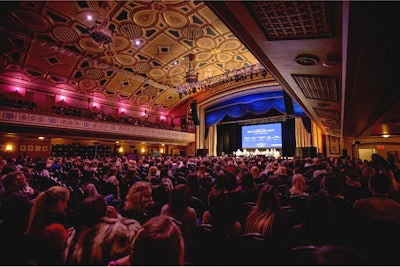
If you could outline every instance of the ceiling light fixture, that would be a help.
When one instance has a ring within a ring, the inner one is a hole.
[[[391,136],[388,134],[383,134],[382,136],[383,138],[387,138]]]
[[[112,41],[113,31],[107,28],[108,20],[107,16],[107,12],[110,8],[109,3],[106,2],[108,1],[99,1],[98,4],[103,10],[102,14],[99,17],[95,22],[95,24],[88,29],[89,34],[95,43],[101,48],[106,47],[110,44],[112,43]]]
[[[181,98],[186,95],[190,95],[195,94],[198,92],[207,90],[211,88],[211,86],[216,84],[221,85],[232,81],[239,82],[246,79],[248,75],[252,79],[260,73],[262,73],[262,77],[266,77],[267,71],[263,65],[259,63],[248,66],[240,68],[227,73],[206,78],[205,80],[199,81],[197,77],[186,77],[186,83],[181,85],[179,84],[177,85],[176,90],[180,97]]]

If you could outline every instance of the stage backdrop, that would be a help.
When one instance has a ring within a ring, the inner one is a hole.
[[[217,124],[217,155],[221,155],[222,151],[226,154],[230,154],[238,149],[243,150],[241,142],[242,136],[241,125],[237,124]],[[295,131],[295,122],[294,118],[292,119],[288,119],[284,122],[282,122],[282,157],[291,157],[295,156],[296,152]]]

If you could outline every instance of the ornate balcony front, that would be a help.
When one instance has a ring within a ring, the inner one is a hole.
[[[8,110],[0,109],[0,120],[1,132],[8,132],[10,131],[22,133],[48,133],[53,135],[66,136],[78,136],[100,138],[109,138],[126,139],[138,141],[149,141],[180,145],[187,145],[195,141],[195,134],[191,133],[171,130],[140,126],[112,122],[92,120],[83,118],[71,117],[52,114],[36,114],[30,111]]]

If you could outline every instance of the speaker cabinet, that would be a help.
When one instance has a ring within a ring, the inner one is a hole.
[[[191,113],[193,121],[195,125],[200,125],[200,124],[197,112],[197,102],[196,100],[192,100],[194,101],[190,104],[191,108]]]
[[[197,149],[197,156],[203,156],[203,157],[207,155],[208,153],[208,149]]]
[[[296,150],[296,157],[304,158],[311,157],[313,157],[312,158],[317,156],[317,152],[316,147],[297,147]]]

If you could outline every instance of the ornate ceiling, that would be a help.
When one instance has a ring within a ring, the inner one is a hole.
[[[189,69],[190,54],[195,55],[193,72],[198,73],[200,82],[217,76],[217,89],[195,93],[200,107],[207,108],[241,90],[244,95],[256,91],[255,81],[250,79],[240,82],[246,85],[239,88],[231,83],[224,83],[223,77],[259,63],[269,71],[266,77],[258,76],[259,84],[278,86],[290,95],[324,133],[333,136],[355,138],[381,135],[385,133],[400,136],[399,112],[400,92],[397,88],[397,64],[400,58],[396,37],[399,2],[337,1],[167,1],[1,1],[0,32],[0,81],[12,79],[37,84],[34,90],[60,92],[85,99],[95,97],[110,103],[126,103],[134,108],[146,107],[156,112],[169,112],[191,98],[187,95],[179,96],[176,87],[185,83],[185,77]],[[111,45],[103,47],[96,44],[90,36],[89,30],[97,21],[105,23],[108,29],[113,31]],[[216,91],[225,94],[217,99]],[[87,15],[92,15],[94,20],[87,20]]]
[[[6,37],[1,39],[2,54],[0,58],[1,75],[15,77],[35,83],[49,85],[57,90],[61,89],[67,94],[89,97],[93,97],[130,104],[137,107],[145,106],[154,111],[167,111],[174,108],[179,102],[188,97],[177,93],[176,86],[184,84],[190,63],[189,54],[195,54],[193,73],[198,73],[199,80],[231,74],[236,70],[256,64],[258,61],[253,55],[203,2],[195,1],[39,1],[14,2],[0,2],[3,14],[1,21],[1,34]],[[111,45],[102,46],[93,41],[89,33],[90,26],[102,23],[113,32]],[[89,14],[94,19],[88,20]]]

